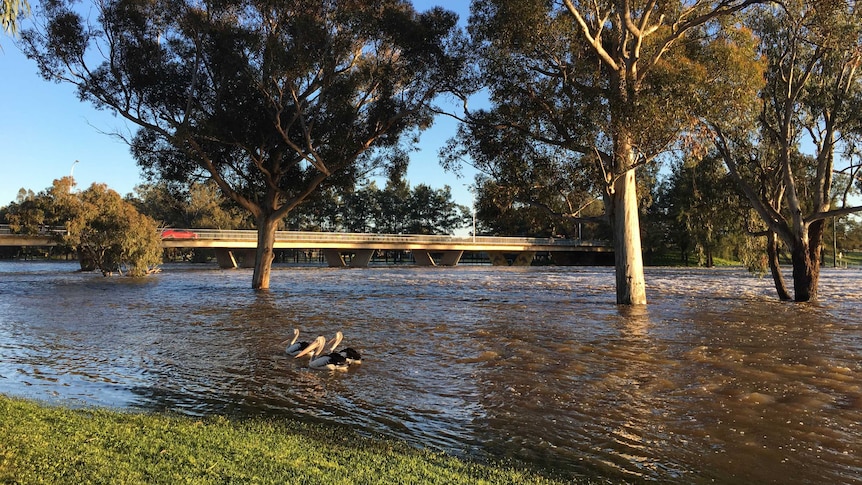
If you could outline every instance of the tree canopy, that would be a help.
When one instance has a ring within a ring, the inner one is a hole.
[[[413,135],[433,122],[433,101],[437,94],[452,88],[462,64],[451,53],[458,44],[455,14],[438,8],[418,14],[406,0],[293,1],[247,0],[220,2],[111,0],[95,3],[96,25],[64,2],[48,2],[40,16],[41,27],[23,33],[27,56],[36,60],[44,77],[77,85],[81,98],[114,111],[141,128],[130,142],[139,164],[153,177],[186,182],[200,177],[211,178],[224,194],[253,215],[258,231],[258,249],[252,287],[268,288],[275,231],[281,219],[314,192],[327,186],[352,185],[357,176],[384,164],[403,164],[402,135]]]
[[[862,119],[859,114],[862,106],[862,35],[862,15],[853,2],[819,2],[798,0],[759,9],[746,20],[761,40],[760,52],[766,62],[765,84],[757,97],[749,97],[748,117],[710,117],[718,148],[729,170],[764,224],[770,264],[780,299],[791,299],[778,264],[779,242],[789,250],[793,265],[793,300],[808,301],[816,298],[824,230],[828,218],[862,210],[848,205],[846,196],[841,199],[842,207],[838,207],[834,186],[836,172],[858,175],[858,163],[853,161]],[[836,166],[836,156],[843,152],[841,166]],[[850,178],[844,192],[851,188]]]
[[[614,238],[618,304],[646,304],[635,169],[650,163],[676,143],[684,132],[696,126],[698,114],[710,110],[729,110],[738,89],[747,89],[752,73],[747,65],[734,62],[747,57],[727,55],[751,47],[750,34],[724,21],[757,0],[616,2],[600,1],[491,0],[473,3],[470,25],[480,68],[478,75],[488,88],[492,109],[469,114],[459,137],[473,159],[481,164],[528,165],[516,173],[540,172],[542,164],[550,164],[555,173],[586,174],[585,182],[580,177],[561,182],[559,186],[574,182],[581,193],[571,195],[572,207],[578,207],[601,195]],[[537,181],[526,176],[519,191],[529,197],[538,192],[524,187]],[[496,175],[511,171],[507,169],[487,171]]]
[[[391,178],[384,189],[378,188],[375,182],[370,182],[352,191],[341,193],[331,190],[318,192],[313,199],[292,213],[286,224],[292,229],[340,231],[364,233],[393,234],[450,234],[466,225],[468,208],[457,205],[452,199],[451,190],[447,185],[438,191],[423,183],[411,188],[405,180]]]
[[[65,227],[65,232],[52,234],[64,245],[77,249],[80,258],[87,261],[106,275],[116,273],[139,277],[157,271],[162,261],[161,240],[155,220],[138,212],[132,204],[122,199],[120,195],[103,184],[95,184],[81,192],[73,191],[74,183],[72,177],[65,177],[55,180],[51,187],[39,193],[20,198],[18,202],[10,205],[7,217],[13,231],[25,234],[35,234],[43,232],[46,227]]]

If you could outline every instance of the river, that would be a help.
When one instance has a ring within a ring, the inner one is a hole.
[[[637,308],[615,306],[613,268],[459,266],[448,268],[378,266],[365,269],[275,266],[269,292],[251,291],[251,270],[220,270],[212,266],[169,264],[157,275],[140,280],[77,272],[73,263],[1,262],[0,267],[0,393],[60,404],[209,415],[285,417],[344,424],[365,433],[402,439],[416,446],[479,460],[493,458],[525,463],[564,476],[609,481],[676,483],[862,483],[862,271],[823,269],[818,303],[800,304],[778,302],[770,278],[756,278],[739,269],[647,269],[649,306]],[[307,340],[344,331],[346,345],[363,352],[363,364],[345,373],[314,372],[282,351],[295,326]]]

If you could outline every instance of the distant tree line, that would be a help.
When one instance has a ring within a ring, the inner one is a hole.
[[[411,188],[403,179],[388,182],[383,190],[373,181],[367,181],[352,190],[339,190],[331,187],[316,193],[301,204],[278,224],[278,229],[284,230],[403,234],[450,234],[467,226],[470,216],[469,209],[454,202],[450,188],[434,189],[424,183]],[[248,214],[229,199],[224,198],[212,182],[194,183],[186,187],[173,186],[164,182],[140,185],[126,198],[142,212],[160,222],[165,227],[232,229],[252,229],[255,221],[249,219]]]

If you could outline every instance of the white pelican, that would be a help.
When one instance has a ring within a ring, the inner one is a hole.
[[[310,354],[309,368],[316,370],[347,370],[349,366],[345,358],[339,354],[334,352],[324,355],[323,354],[327,345],[325,337],[319,336],[303,350],[293,357],[298,358]]]
[[[335,350],[343,339],[343,335],[341,331],[338,331],[334,339],[329,342],[330,346],[330,353],[334,352],[340,354],[346,360],[349,365],[360,364],[362,363],[360,353],[354,349],[349,347],[338,351]]]
[[[307,347],[310,343],[303,341],[297,342],[299,335],[299,329],[295,327],[294,332],[294,336],[292,340],[288,343],[288,341],[285,341],[281,344],[283,345],[287,344],[285,351],[288,355],[295,356]]]

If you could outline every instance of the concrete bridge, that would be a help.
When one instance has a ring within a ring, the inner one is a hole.
[[[607,242],[552,238],[430,235],[402,235],[386,234],[277,231],[274,249],[320,250],[331,267],[367,267],[376,251],[405,250],[411,251],[416,264],[426,266],[453,266],[458,264],[464,252],[485,252],[493,265],[529,265],[537,252],[547,252],[557,265],[612,263],[613,250]],[[257,232],[253,230],[171,229],[162,232],[162,247],[167,248],[213,248],[219,265],[224,268],[253,266],[257,244]],[[0,246],[49,246],[58,244],[50,233],[65,230],[62,228],[50,228],[41,234],[32,236],[10,234],[8,227],[0,226]]]

